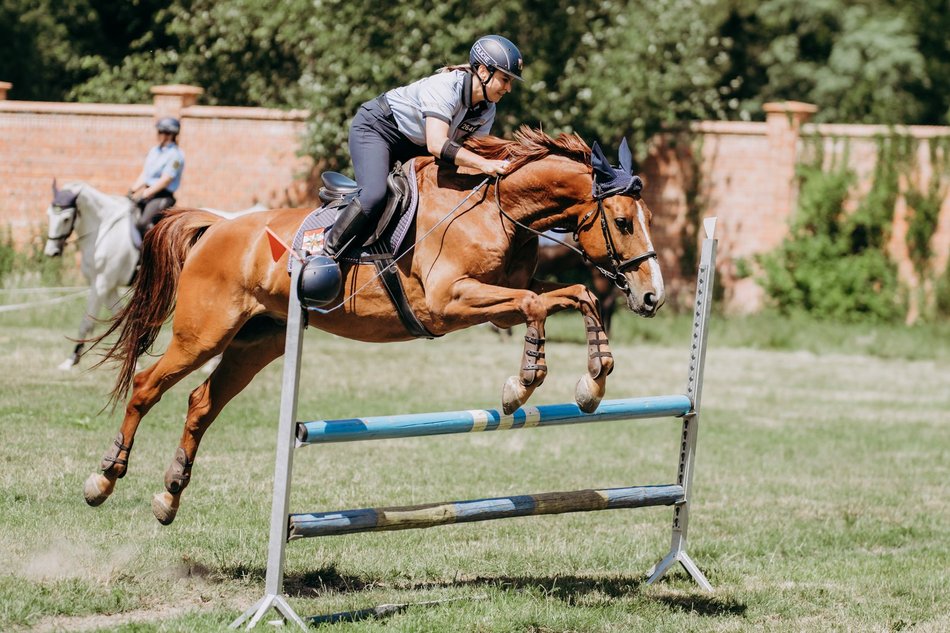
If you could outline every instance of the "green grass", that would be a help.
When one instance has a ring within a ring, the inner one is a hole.
[[[738,319],[715,316],[708,355],[689,550],[717,590],[705,595],[679,570],[654,586],[643,585],[644,572],[668,550],[671,512],[666,508],[529,518],[401,532],[309,539],[287,545],[286,590],[292,605],[305,616],[393,603],[447,602],[411,608],[383,619],[328,626],[327,631],[473,631],[941,631],[950,629],[950,495],[950,393],[947,388],[950,348],[946,325],[923,328],[848,326],[763,315]],[[263,595],[281,363],[270,366],[228,407],[206,436],[176,523],[162,528],[148,508],[178,442],[188,392],[201,378],[186,379],[147,415],[137,435],[129,472],[103,507],[86,507],[80,489],[118,429],[119,413],[99,414],[111,385],[110,369],[64,374],[54,369],[70,350],[82,302],[0,315],[0,353],[6,373],[0,386],[0,630],[219,631]],[[297,453],[291,509],[297,512],[674,481],[680,427],[677,421],[647,420],[485,434],[383,441],[308,448]],[[306,338],[300,407],[301,419],[498,406],[502,383],[519,363],[520,344],[478,327],[438,341],[382,345],[358,344],[312,331]],[[647,322],[621,316],[612,336],[617,362],[607,397],[677,393],[684,389],[689,321],[669,314]],[[586,363],[579,318],[552,318],[547,349],[551,374],[532,402],[567,402]]]

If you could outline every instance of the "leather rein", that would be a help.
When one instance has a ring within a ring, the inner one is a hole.
[[[579,254],[586,261],[595,267],[625,293],[629,293],[629,287],[623,273],[639,266],[642,262],[658,257],[654,250],[648,250],[641,254],[626,260],[621,259],[609,229],[606,214],[603,203],[604,196],[597,197],[597,207],[588,212],[578,223],[572,235],[577,247],[557,238],[547,235],[511,217],[502,206],[500,196],[500,190],[501,176],[496,176],[495,187],[495,197],[496,205],[502,215],[512,223],[540,237],[544,237],[560,244]],[[609,271],[592,260],[580,245],[578,234],[595,213],[599,215],[607,252],[614,270]],[[555,230],[557,232],[566,232],[571,229]]]

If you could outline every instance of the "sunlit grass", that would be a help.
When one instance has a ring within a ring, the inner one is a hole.
[[[679,572],[655,586],[643,585],[643,575],[669,548],[669,508],[529,518],[413,531],[304,540],[288,545],[286,591],[300,614],[331,613],[390,603],[444,602],[428,607],[416,606],[381,620],[335,625],[334,630],[455,631],[946,630],[950,557],[948,347],[942,327],[905,329],[782,320],[766,315],[741,319],[714,317],[709,350],[689,550],[717,590],[707,596]],[[6,370],[0,389],[0,430],[0,630],[220,631],[263,594],[281,363],[268,367],[225,411],[206,436],[176,523],[162,528],[148,509],[180,437],[187,394],[203,377],[191,377],[169,392],[141,424],[129,471],[105,506],[93,509],[82,501],[81,486],[118,430],[119,413],[100,413],[112,383],[109,369],[63,374],[54,369],[71,348],[81,303],[0,315],[0,357]],[[296,512],[674,481],[680,423],[661,420],[311,447],[297,453],[291,508]],[[478,328],[437,341],[367,346],[312,331],[306,338],[300,409],[301,419],[498,406],[503,380],[518,369],[520,331],[512,339]],[[609,384],[609,397],[683,392],[690,321],[679,315],[639,321],[622,315],[612,336],[618,364]],[[566,314],[551,321],[547,351],[551,374],[532,402],[567,402],[586,363],[580,318]]]

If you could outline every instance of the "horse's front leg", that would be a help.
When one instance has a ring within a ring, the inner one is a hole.
[[[99,289],[94,282],[89,291],[85,311],[81,321],[78,334],[78,338],[71,355],[58,366],[59,369],[66,371],[79,364],[85,345],[83,341],[87,340],[92,333],[95,326],[95,321],[103,304],[103,298]]]
[[[545,281],[533,280],[531,289],[540,295],[550,306],[549,315],[565,309],[574,309],[580,311],[585,322],[588,362],[588,371],[579,378],[575,390],[575,400],[582,411],[589,413],[595,411],[606,393],[606,378],[613,371],[614,361],[609,345],[597,298],[590,290],[581,284],[568,285]]]
[[[506,327],[519,323],[525,323],[527,327],[519,375],[509,377],[504,385],[502,401],[504,413],[509,414],[521,406],[543,382],[547,373],[544,350],[545,322],[550,307],[541,296],[530,290],[516,289],[486,284],[470,278],[466,278],[453,283],[446,293],[429,293],[428,306],[431,314],[441,321],[448,331],[487,322]]]

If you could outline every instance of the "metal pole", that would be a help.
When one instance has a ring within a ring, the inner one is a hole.
[[[304,325],[303,310],[297,294],[298,281],[302,268],[300,260],[292,258],[290,293],[287,316],[287,326],[276,455],[270,535],[264,597],[232,623],[229,628],[237,628],[250,617],[247,629],[253,628],[272,606],[287,619],[297,623],[302,630],[307,630],[307,626],[282,596],[283,570],[287,537],[291,477],[294,451],[301,356]]]
[[[653,567],[648,573],[649,577],[646,583],[650,584],[664,575],[678,561],[703,590],[712,591],[712,586],[686,552],[690,500],[699,423],[699,415],[707,341],[709,316],[711,311],[717,241],[715,237],[716,218],[706,218],[704,224],[706,237],[702,245],[702,252],[698,273],[691,340],[687,394],[693,404],[692,411],[684,416],[680,445],[680,456],[676,482],[684,488],[684,501],[674,508],[671,549],[667,556]]]

